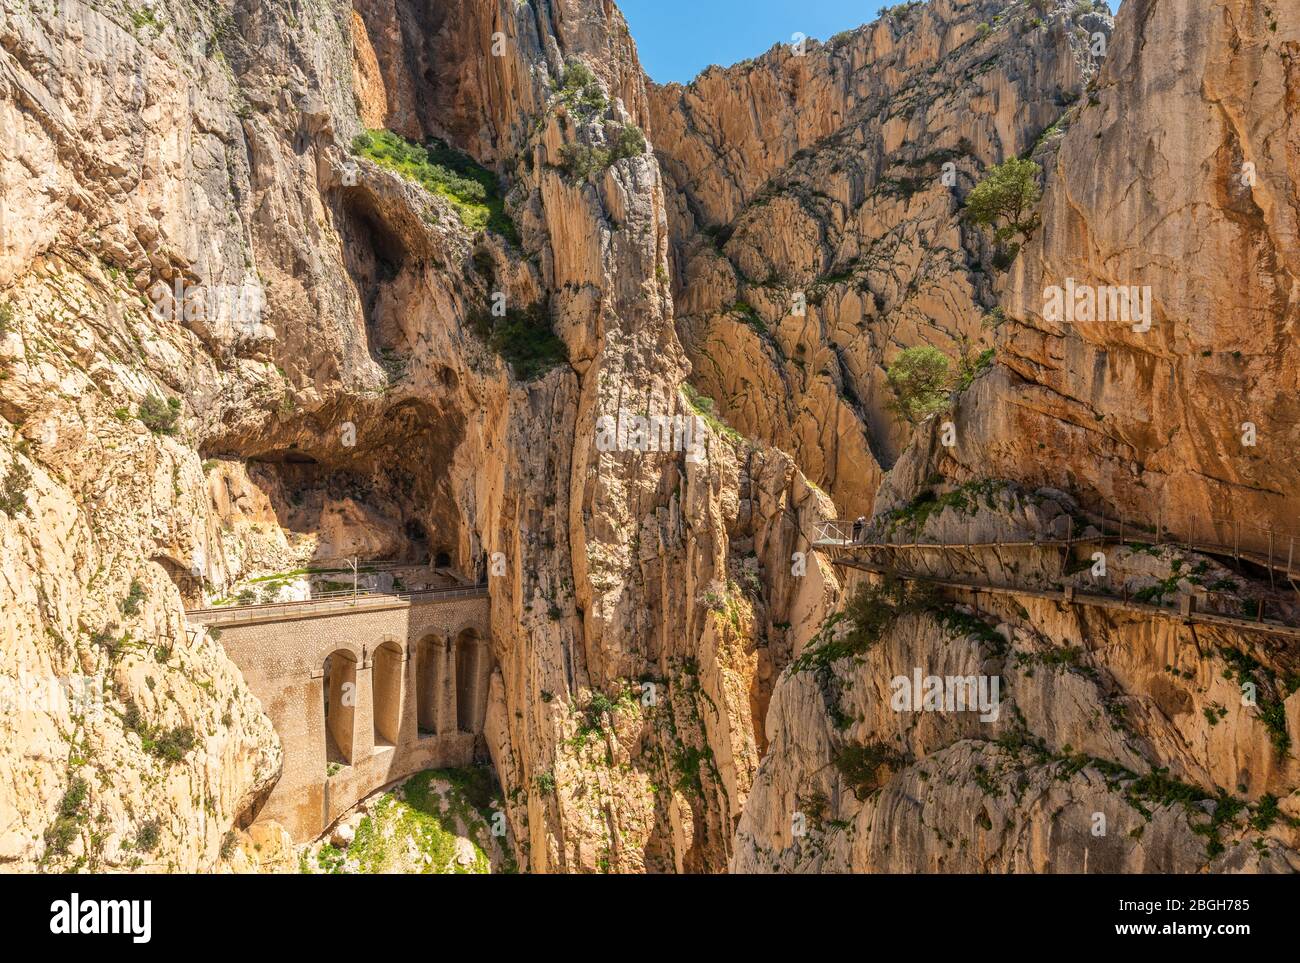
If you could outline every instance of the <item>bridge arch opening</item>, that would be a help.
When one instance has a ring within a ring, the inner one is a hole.
[[[401,648],[394,641],[386,641],[376,648],[372,657],[372,704],[374,744],[376,748],[396,747],[400,740],[404,660]]]
[[[478,733],[482,731],[486,707],[487,682],[491,669],[491,657],[486,643],[474,629],[466,629],[457,636],[455,645],[457,729],[462,732]]]
[[[355,726],[356,680],[356,657],[343,648],[329,654],[323,661],[323,717],[326,747],[326,762],[343,765],[351,765],[353,761]]]
[[[418,640],[414,652],[414,663],[416,698],[417,732],[419,737],[434,736],[438,730],[438,709],[440,673],[439,668],[444,656],[444,642],[436,636],[430,635]]]

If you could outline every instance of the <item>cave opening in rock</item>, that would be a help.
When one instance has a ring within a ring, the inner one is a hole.
[[[161,566],[178,590],[186,607],[193,607],[202,604],[204,579],[200,572],[187,570],[184,565],[173,558],[163,555],[155,555],[151,560]]]
[[[392,280],[400,273],[409,255],[408,249],[398,233],[389,226],[372,203],[360,196],[349,194],[344,203],[347,239],[352,242],[345,246],[354,275],[358,280],[376,284]]]
[[[416,519],[407,519],[404,528],[406,543],[404,554],[405,559],[414,563],[423,564],[429,559],[429,539],[427,531],[423,523]]]
[[[326,764],[350,765],[353,759],[355,715],[356,673],[356,657],[346,650],[340,649],[327,656],[323,663],[322,693],[323,699],[323,730],[325,736]]]

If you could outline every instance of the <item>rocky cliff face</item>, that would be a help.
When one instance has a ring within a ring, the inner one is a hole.
[[[197,869],[216,861],[222,839],[277,776],[276,739],[215,642],[182,635],[181,602],[221,596],[236,579],[347,552],[445,555],[469,577],[491,571],[495,663],[486,735],[527,870],[721,869],[759,755],[765,702],[802,626],[818,624],[834,590],[816,558],[808,578],[789,575],[813,522],[833,510],[788,457],[701,422],[698,451],[599,443],[600,418],[645,415],[698,420],[680,388],[687,366],[673,327],[665,205],[655,156],[635,142],[649,115],[643,80],[622,17],[602,4],[462,3],[427,10],[376,2],[293,15],[287,8],[157,6],[147,14],[65,5],[51,12],[5,12],[6,130],[20,132],[5,152],[6,417],[11,485],[25,504],[6,511],[6,549],[30,558],[4,609],[17,664],[60,679],[77,653],[90,672],[115,677],[100,732],[85,748],[76,721],[34,712],[51,734],[6,744],[15,772],[40,757],[40,779],[20,778],[19,830],[6,829],[6,857],[19,869],[60,857],[76,862],[98,845],[100,814],[120,805],[145,814],[175,780],[221,775],[221,798],[199,798],[155,839],[118,831],[106,848],[151,852],[147,863]],[[348,148],[365,126],[445,139],[496,170],[512,228],[476,233],[447,198]],[[494,294],[542,345],[553,328],[567,362],[547,367],[515,353],[508,365],[481,337]],[[177,721],[215,731],[206,749],[168,745],[165,765],[142,750]],[[47,842],[65,794],[72,794],[65,844]],[[74,424],[51,443],[41,427],[56,419]],[[134,787],[151,765],[167,778]],[[209,310],[187,312],[192,288]]]
[[[1291,142],[1270,125],[1292,90],[1293,17],[1224,2],[1222,18],[1129,0],[1102,74],[1092,46],[1112,22],[1069,4],[950,0],[907,6],[860,30],[661,89],[647,85],[621,14],[597,0],[367,0],[299,9],[280,4],[161,2],[142,9],[67,1],[49,9],[0,5],[0,536],[5,702],[0,857],[5,868],[196,869],[293,865],[273,827],[254,827],[270,856],[231,845],[280,771],[278,740],[215,637],[185,633],[182,606],[225,596],[238,580],[350,554],[413,561],[443,556],[465,576],[490,580],[494,665],[484,742],[503,789],[520,869],[543,872],[921,868],[1278,868],[1294,858],[1288,825],[1262,802],[1289,793],[1297,773],[1253,716],[1236,708],[1218,662],[1193,657],[1175,628],[1064,613],[1045,601],[1003,601],[992,626],[939,600],[904,606],[880,644],[859,660],[826,660],[840,581],[809,543],[818,520],[846,511],[905,511],[926,487],[946,493],[987,475],[1025,483],[979,508],[982,526],[1030,530],[1159,476],[1194,507],[1212,478],[1249,495],[1251,511],[1294,509],[1281,427],[1241,462],[1216,434],[1239,384],[1258,388],[1260,424],[1295,427],[1284,372],[1266,360],[1288,349]],[[1161,319],[1216,305],[1226,346],[1209,349],[1172,322],[1142,339],[1097,326],[1055,327],[1035,311],[1032,291],[1059,275],[1118,279],[1132,268],[1161,285]],[[915,439],[888,411],[882,371],[899,348],[927,342],[956,355],[993,342],[982,318],[1000,302],[996,363],[961,397],[955,449],[924,425]],[[1002,275],[986,238],[960,222],[958,200],[992,162],[1027,151],[1051,161],[1041,234]],[[929,664],[1003,673],[1011,697],[993,727],[928,716],[914,726],[882,707],[882,679]],[[1156,764],[1185,784],[1241,795],[1260,828],[1193,822],[1166,784],[1129,786],[1113,767],[1144,774]],[[1202,226],[1219,263],[1249,265],[1253,287],[1203,282],[1185,267]],[[1077,819],[1100,809],[1141,846],[1080,847]],[[1172,86],[1142,48],[1147,30],[1177,35],[1184,71]],[[85,676],[103,699],[50,706],[32,693]],[[425,141],[472,186],[410,163],[401,139]],[[636,419],[698,427],[698,444],[648,443]],[[1291,669],[1266,653],[1244,651],[1271,699]],[[1135,553],[1135,585],[1170,579],[1179,567]],[[1247,196],[1219,178],[1250,154],[1259,185]],[[873,747],[876,769],[834,765],[845,746]],[[1006,557],[1001,571],[1050,571],[1053,559]],[[1119,811],[1133,799],[1155,814],[1144,834]],[[1033,438],[1068,437],[1065,457],[1045,457]],[[1134,387],[1160,385],[1160,405],[1133,407]],[[1179,150],[1166,146],[1167,118],[1187,116]]]
[[[1042,229],[996,286],[1008,321],[997,332],[995,365],[908,447],[881,489],[877,511],[926,539],[964,541],[1051,533],[1053,517],[1141,519],[1148,531],[1281,553],[1296,516],[1293,389],[1293,243],[1295,143],[1282,119],[1297,90],[1293,64],[1300,21],[1279,4],[1130,1],[1120,11],[1107,64],[1066,121],[1060,145],[1048,153]],[[1300,716],[1294,655],[1286,641],[1022,597],[958,596],[963,607],[904,609],[865,656],[787,673],[779,683],[768,722],[772,742],[738,833],[736,870],[1275,871],[1298,867],[1295,737]],[[1109,549],[1111,586],[1149,598],[1220,584],[1248,611],[1280,576],[1262,567],[1220,573],[1213,558],[1168,548]],[[1003,548],[909,559],[936,574],[1043,588],[1095,584],[1085,557],[1062,560],[1050,551]],[[999,720],[983,723],[975,713],[888,712],[893,677],[922,674],[999,676],[1005,700]],[[1092,317],[1053,311],[1051,288],[1151,287],[1152,317]],[[791,813],[817,811],[815,831],[792,836]],[[1026,518],[1025,503],[1058,505],[1044,517]],[[1248,421],[1259,427],[1258,445],[1245,444]]]
[[[903,347],[933,344],[952,356],[979,353],[988,337],[980,322],[995,300],[986,239],[961,221],[960,199],[989,165],[1032,150],[1079,98],[1097,70],[1093,35],[1109,36],[1110,17],[1055,3],[1045,18],[1021,3],[939,0],[926,5],[903,4],[868,26],[819,43],[780,46],[753,61],[722,70],[711,67],[689,85],[656,88],[651,99],[654,142],[676,189],[670,210],[676,267],[679,328],[693,366],[692,379],[737,427],[791,453],[849,514],[869,513],[879,481],[908,439],[908,429],[891,411],[884,371]]]

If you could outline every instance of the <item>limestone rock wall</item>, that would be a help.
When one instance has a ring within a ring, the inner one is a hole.
[[[818,519],[871,507],[905,508],[925,489],[994,474],[1136,508],[1143,480],[1158,480],[1188,515],[1230,490],[1264,518],[1294,514],[1294,370],[1290,357],[1288,118],[1293,17],[1231,0],[1199,14],[1169,0],[1128,0],[1100,78],[1088,44],[1111,20],[1058,2],[1037,23],[1022,2],[933,0],[794,56],[784,49],[681,87],[648,88],[621,14],[599,0],[368,0],[311,5],[163,0],[146,10],[71,0],[50,7],[0,4],[0,502],[4,678],[24,699],[5,701],[0,857],[6,869],[255,869],[241,841],[279,838],[273,826],[240,836],[282,767],[276,736],[215,637],[184,633],[182,606],[222,594],[234,580],[350,552],[447,555],[456,569],[491,585],[493,662],[485,735],[524,870],[561,872],[981,867],[1278,868],[1294,858],[1286,822],[1218,831],[1216,852],[1181,807],[1157,812],[1142,848],[1092,850],[1000,797],[979,819],[969,773],[997,772],[976,788],[1036,785],[1047,811],[1080,814],[1105,765],[1162,765],[1190,784],[1240,794],[1252,815],[1295,776],[1247,723],[1231,741],[1205,715],[1226,703],[1212,660],[1193,661],[1177,633],[1149,625],[1087,623],[1038,603],[999,613],[1012,640],[950,640],[932,616],[908,617],[864,663],[799,672],[840,595],[837,576],[808,545]],[[909,762],[879,796],[847,797],[830,757],[842,741],[887,733],[871,688],[895,664],[990,665],[1005,661],[1023,726],[975,731],[947,722],[889,734]],[[997,362],[961,399],[952,451],[927,426],[912,440],[887,411],[881,371],[899,347],[932,342],[953,353],[991,339],[980,318],[999,298],[1011,320],[997,332]],[[517,238],[468,232],[450,201],[349,148],[356,134],[373,127],[446,140],[495,172]],[[989,163],[1031,150],[1051,161],[1041,234],[999,278],[984,239],[960,225],[942,164],[954,163],[959,195]],[[1061,273],[1116,278],[1133,268],[1159,289],[1157,323],[1146,340],[1089,325],[1059,331],[1035,313],[1032,292]],[[475,333],[494,294],[549,321],[569,360],[525,379]],[[703,453],[600,443],[602,417],[700,418]],[[23,672],[47,681],[85,674],[106,684],[102,714],[33,700]],[[1057,719],[1043,673],[1019,664],[1076,645],[1084,671],[1064,673],[1073,707]],[[1248,388],[1266,443],[1238,458],[1221,429]],[[820,850],[786,837],[792,805],[823,820]],[[1158,28],[1187,69],[1171,80],[1140,38]],[[1215,281],[1187,245],[1204,232],[1207,265],[1249,268],[1248,284]],[[1134,705],[1127,730],[1093,730],[1116,691]],[[1259,179],[1248,197],[1224,179],[1249,154]],[[1251,651],[1274,681],[1292,670],[1272,652]],[[977,844],[965,819],[1001,827]],[[187,312],[195,288],[217,298]]]
[[[968,514],[953,506],[926,514],[925,503],[1010,478],[1052,501],[1070,491],[1069,514],[1134,521],[1156,530],[1268,551],[1268,531],[1296,530],[1293,271],[1295,139],[1286,133],[1297,88],[1293,67],[1298,19],[1280,4],[1127,0],[1117,16],[1109,57],[1057,141],[1039,154],[1047,165],[1042,228],[995,288],[1009,320],[996,333],[996,363],[945,413],[924,426],[885,479],[876,504],[877,520],[926,518],[919,533],[930,538],[1051,533],[1053,519],[994,500]],[[1284,640],[1029,598],[982,598],[978,624],[966,596],[948,594],[944,607],[897,619],[860,662],[836,661],[817,672],[787,670],[777,687],[768,721],[771,744],[737,834],[732,869],[831,871],[1294,871],[1297,866],[1297,700],[1293,651]],[[968,713],[892,712],[890,679],[921,673],[998,675],[1005,705],[994,723]],[[1005,549],[904,557],[902,563],[941,575],[966,573],[1026,586],[1061,586],[1089,568],[1048,553],[1035,560]],[[1083,285],[1150,285],[1154,305],[1149,331],[1139,319],[1049,318],[1046,290],[1069,279]],[[1162,584],[1187,593],[1223,561],[1141,546],[1114,551],[1108,586]],[[1247,565],[1222,578],[1238,606],[1271,592],[1269,572]],[[843,751],[855,746],[885,761],[863,781]],[[809,834],[791,833],[793,812],[816,813]],[[1268,694],[1256,706],[1242,701],[1245,683]],[[1244,422],[1257,425],[1259,444],[1243,445]],[[952,423],[955,445],[941,442],[944,422]]]
[[[199,768],[218,786],[166,826],[148,864],[200,869],[216,862],[234,824],[256,813],[280,766],[275,737],[215,639],[181,637],[181,604],[220,596],[236,578],[295,567],[352,549],[387,554],[397,533],[491,584],[494,665],[487,732],[524,868],[541,871],[723,869],[762,743],[761,722],[776,674],[828,608],[835,581],[806,547],[813,523],[834,510],[788,457],[701,422],[702,459],[680,451],[606,450],[597,445],[597,419],[624,411],[696,418],[681,385],[689,366],[673,326],[664,189],[652,148],[579,178],[566,172],[566,144],[600,148],[628,125],[649,126],[645,85],[621,15],[603,3],[506,3],[324,5],[303,16],[276,5],[155,5],[151,16],[68,3],[50,12],[7,9],[3,25],[5,143],[3,299],[9,310],[1,402],[12,460],[30,469],[26,509],[6,513],[5,551],[31,555],[35,533],[59,531],[67,564],[28,564],[6,610],[6,641],[23,667],[63,673],[77,651],[117,677],[85,810],[158,811],[150,748],[122,757],[132,726],[153,735],[187,719],[208,743],[161,768],[172,781]],[[469,234],[447,201],[348,149],[355,134],[374,125],[446,140],[496,169],[519,240]],[[471,329],[495,291],[516,308],[542,304],[570,361],[524,382]],[[87,755],[42,751],[40,779],[16,779],[22,833],[6,831],[6,855],[20,869],[50,858],[45,836]],[[78,738],[72,722],[40,709],[24,725],[9,765],[30,768],[30,746]],[[602,108],[576,111],[557,88],[570,61],[594,70]],[[183,310],[190,288],[254,293],[258,313]],[[147,619],[149,645],[101,651],[101,623],[128,631]],[[146,602],[131,620],[112,613],[135,579]],[[84,819],[72,828],[67,860],[98,844]],[[204,664],[174,679],[168,666],[190,649]],[[68,421],[51,443],[41,426]]]
[[[1283,4],[1220,2],[1198,5],[1146,0],[1122,7],[1109,59],[1048,163],[1041,229],[999,288],[1010,326],[998,339],[997,363],[957,409],[958,444],[949,451],[920,444],[892,487],[902,498],[931,467],[963,479],[975,474],[1017,478],[1080,492],[1094,510],[1161,519],[1179,533],[1232,539],[1233,521],[1240,522],[1253,547],[1267,551],[1267,530],[1300,531],[1296,455],[1295,271],[1297,206],[1292,188],[1298,155],[1290,105],[1296,96],[1294,57],[1300,20]],[[1069,279],[1081,287],[1149,286],[1152,306],[1149,331],[1137,320],[1091,320],[1083,314],[1052,322],[1045,290]]]
[[[1051,3],[1042,17],[1025,4],[988,0],[938,0],[918,6],[903,5],[867,26],[803,47],[779,46],[760,57],[725,69],[710,68],[689,84],[651,88],[652,135],[675,189],[670,212],[680,333],[693,365],[692,380],[739,429],[790,452],[851,517],[870,510],[878,483],[908,440],[910,429],[892,411],[883,372],[902,348],[934,344],[953,359],[979,352],[989,340],[981,321],[995,300],[986,240],[960,221],[960,201],[989,165],[1029,151],[1079,98],[1097,69],[1092,37],[1109,35],[1110,18],[1074,12],[1075,4]]]

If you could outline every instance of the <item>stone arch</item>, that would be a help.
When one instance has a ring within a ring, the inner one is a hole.
[[[487,686],[491,671],[491,653],[486,641],[474,626],[463,628],[455,637],[455,697],[457,729],[462,732],[477,733],[482,731],[486,709]]]
[[[375,748],[396,747],[400,742],[400,738],[405,672],[405,657],[402,646],[394,640],[388,638],[376,648],[371,657],[371,678],[373,735]]]
[[[351,765],[354,760],[357,656],[347,648],[338,646],[322,660],[323,728],[325,738],[327,763]]]
[[[364,655],[361,645],[348,641],[334,641],[326,639],[316,650],[313,661],[317,663],[322,663],[331,655],[336,652],[346,653],[353,661],[359,664],[364,663]]]
[[[454,639],[466,633],[472,633],[482,639],[486,639],[488,634],[487,622],[479,617],[462,618],[448,634],[448,638]]]

